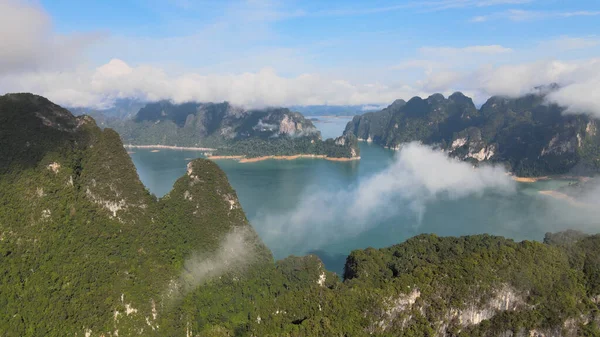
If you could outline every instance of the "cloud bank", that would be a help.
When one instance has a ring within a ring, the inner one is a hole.
[[[310,62],[317,56],[309,47],[274,46],[269,43],[278,38],[269,24],[310,14],[302,11],[288,11],[283,3],[251,2],[228,6],[225,15],[197,30],[177,29],[170,35],[159,38],[116,35],[104,40],[99,33],[59,34],[54,30],[50,16],[37,4],[25,1],[7,0],[0,3],[0,92],[32,92],[43,95],[60,104],[73,107],[108,108],[119,98],[135,98],[146,100],[170,99],[177,103],[189,101],[226,101],[248,107],[307,105],[386,105],[400,98],[423,97],[438,92],[448,95],[455,91],[463,91],[480,104],[492,95],[518,96],[530,92],[534,87],[556,82],[562,87],[550,97],[550,101],[566,106],[570,112],[582,112],[600,116],[600,100],[596,100],[600,78],[600,61],[588,55],[596,55],[600,42],[596,36],[576,37],[563,36],[519,49],[497,44],[464,46],[428,46],[415,49],[417,56],[413,59],[400,59],[390,65],[377,66],[378,55],[374,55],[372,64],[340,64],[340,68],[320,68]],[[530,0],[455,1],[441,0],[423,4],[414,2],[410,7],[443,8],[480,7],[526,3]],[[169,66],[168,59],[189,60],[198,68]],[[553,13],[560,17],[589,16],[599,14],[592,11]],[[190,10],[200,14],[205,7],[196,4]],[[89,60],[91,55],[101,55],[95,66]],[[144,55],[145,62],[130,62],[140,56]],[[574,60],[575,55],[588,56]],[[523,16],[525,12],[511,12]],[[176,35],[183,30],[187,35]],[[99,49],[89,49],[92,44]]]
[[[285,213],[260,215],[252,221],[261,231],[266,242],[283,242],[287,244],[301,242],[305,250],[319,249],[332,238],[348,238],[370,229],[378,223],[402,214],[413,214],[417,226],[429,203],[442,199],[456,199],[476,195],[481,195],[487,191],[498,193],[511,193],[515,191],[516,186],[503,168],[485,165],[476,169],[469,164],[449,157],[444,153],[418,143],[409,143],[403,147],[391,165],[382,172],[364,180],[360,184],[341,191],[318,190],[307,193],[294,208]]]
[[[99,108],[110,107],[117,98],[135,98],[151,101],[169,99],[177,103],[190,101],[215,102],[226,101],[248,107],[304,105],[388,104],[398,98],[408,99],[413,96],[427,96],[433,92],[451,93],[459,90],[474,96],[477,102],[482,103],[492,95],[518,96],[531,92],[534,87],[556,82],[562,87],[549,97],[550,101],[566,107],[572,112],[588,113],[600,117],[600,100],[596,100],[600,81],[600,58],[577,61],[544,61],[500,66],[484,65],[474,70],[429,69],[427,77],[413,85],[357,84],[330,78],[317,74],[304,74],[294,77],[282,77],[273,69],[265,68],[255,73],[205,75],[193,72],[171,75],[159,67],[144,65],[134,67],[119,59],[114,59],[90,72],[86,67],[70,72],[36,72],[0,77],[0,89],[4,91],[30,91],[46,96],[60,104],[76,107],[81,106]],[[424,63],[412,63],[419,66]]]

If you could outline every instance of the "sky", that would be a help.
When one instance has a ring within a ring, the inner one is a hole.
[[[562,88],[549,96],[548,100],[568,107],[570,111],[600,114],[600,63],[600,0],[427,0],[423,1],[293,0],[115,0],[93,1],[59,0],[0,0],[0,93],[28,91],[43,95],[62,105],[109,108],[117,98],[136,98],[144,100],[170,99],[176,102],[195,101],[226,101],[249,107],[327,104],[331,105],[364,104],[386,105],[400,98],[461,91],[481,104],[491,95],[517,96],[531,91],[536,86],[558,82]]]

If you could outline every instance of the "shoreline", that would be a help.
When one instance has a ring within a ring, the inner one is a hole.
[[[541,180],[546,180],[550,179],[546,176],[542,177],[524,177],[512,176],[511,174],[511,178],[515,181],[517,182],[528,183],[532,183],[537,182]]]
[[[201,151],[215,151],[217,150],[212,148],[192,147],[168,146],[169,145],[142,145],[124,144],[123,146],[126,148],[130,148],[151,149],[165,149],[180,150]]]
[[[563,175],[551,176],[529,177],[520,177],[512,175],[511,176],[511,177],[514,181],[524,183],[534,183],[539,181],[552,180],[576,180],[582,182],[584,182],[590,179],[590,177],[584,176],[577,176]]]
[[[574,206],[579,207],[585,207],[583,208],[593,207],[593,205],[579,201],[575,198],[571,196],[561,192],[553,190],[543,190],[538,192],[539,194],[550,197],[556,199],[560,201],[565,201]]]
[[[240,155],[238,156],[226,156],[218,155],[216,156],[207,156],[206,159],[221,160],[240,160],[246,157]]]
[[[325,155],[300,154],[296,155],[283,156],[275,155],[257,157],[247,158],[244,156],[237,155],[227,156],[208,156],[207,159],[221,160],[225,159],[234,160],[238,160],[239,163],[251,163],[263,161],[268,160],[293,160],[305,158],[318,159],[323,159],[331,161],[347,162],[348,161],[360,160],[360,157],[343,158],[328,157]]]

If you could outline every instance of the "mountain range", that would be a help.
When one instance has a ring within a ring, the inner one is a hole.
[[[469,161],[476,165],[481,162],[499,163],[506,166],[508,170],[519,176],[537,176],[568,173],[585,174],[597,172],[599,168],[600,136],[597,131],[599,120],[584,114],[567,113],[566,108],[547,102],[546,97],[548,91],[542,91],[516,98],[493,96],[478,110],[470,98],[457,91],[447,98],[440,94],[434,94],[425,99],[414,97],[408,101],[398,100],[383,110],[356,116],[347,124],[344,135],[352,134],[363,140],[375,143],[389,148],[400,149],[404,143],[416,141],[441,148],[452,156]]]
[[[154,103],[149,103],[139,110],[133,118],[109,121],[106,126],[113,128],[119,133],[124,143],[134,145],[155,145],[210,148],[216,149],[214,155],[255,157],[270,156],[314,155],[335,158],[359,158],[359,150],[354,136],[341,136],[335,139],[322,140],[320,133],[314,125],[300,113],[293,112],[286,108],[271,108],[248,110],[226,103],[191,103],[175,104],[168,101],[161,101]]]
[[[2,336],[456,336],[595,336],[599,334],[600,272],[600,236],[571,231],[546,235],[544,242],[520,242],[489,235],[444,238],[422,234],[390,248],[357,250],[349,254],[342,278],[326,270],[317,256],[289,257],[278,262],[251,227],[224,172],[212,161],[197,159],[189,162],[185,173],[166,196],[158,199],[144,188],[118,134],[109,128],[101,129],[90,116],[74,117],[70,112],[40,96],[29,94],[8,94],[0,97],[0,275],[0,332]]]

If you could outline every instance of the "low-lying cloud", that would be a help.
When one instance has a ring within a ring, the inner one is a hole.
[[[250,108],[268,106],[389,104],[399,98],[407,100],[414,96],[424,97],[436,92],[448,94],[458,90],[471,95],[478,104],[493,95],[519,96],[530,92],[536,86],[557,83],[562,87],[549,97],[549,101],[566,107],[569,112],[587,113],[600,117],[600,100],[596,100],[600,79],[600,60],[589,55],[596,55],[600,44],[597,36],[562,36],[544,41],[532,41],[530,47],[518,49],[496,44],[464,46],[430,46],[418,48],[414,59],[398,59],[395,65],[369,66],[355,71],[346,66],[343,71],[317,67],[302,50],[281,47],[264,49],[239,57],[239,52],[224,54],[236,56],[222,64],[211,58],[200,62],[204,68],[183,68],[170,66],[169,57],[175,57],[171,50],[186,49],[185,55],[197,55],[188,51],[189,45],[202,46],[200,53],[209,50],[216,53],[224,39],[213,38],[214,32],[210,28],[201,35],[213,42],[206,47],[204,38],[168,37],[161,39],[132,39],[124,36],[121,44],[110,46],[98,33],[60,34],[53,29],[51,16],[37,3],[9,0],[0,3],[0,92],[32,92],[43,95],[60,104],[73,107],[108,108],[119,98],[135,98],[148,101],[170,99],[177,103],[190,101],[213,102],[227,101]],[[227,37],[239,37],[247,25],[254,27],[260,22],[277,20],[281,17],[260,4],[249,4],[242,12],[258,17],[227,33]],[[92,46],[106,49],[104,54],[96,57],[106,64],[91,62],[90,54],[99,55],[88,48]],[[155,45],[166,45],[169,52],[156,59],[150,57],[158,52]],[[567,12],[563,16],[593,15],[597,12]],[[238,13],[232,17],[233,24],[244,18]],[[245,39],[250,47],[255,40]],[[132,64],[140,55],[145,58]],[[129,55],[123,49],[132,49]],[[248,51],[243,44],[241,50]]]
[[[0,77],[0,90],[17,92],[28,91],[43,95],[63,105],[76,107],[109,108],[117,98],[135,98],[147,101],[169,99],[177,103],[192,101],[207,102],[217,102],[226,101],[249,108],[270,106],[371,104],[375,103],[388,104],[399,98],[409,99],[413,96],[425,97],[434,92],[449,94],[455,91],[461,91],[474,96],[475,102],[482,103],[492,95],[503,95],[514,97],[532,92],[535,87],[552,83],[560,84],[560,88],[548,96],[548,101],[566,107],[570,113],[586,113],[600,118],[600,101],[596,99],[600,85],[600,58],[576,61],[546,61],[498,66],[484,65],[474,70],[434,68],[428,70],[425,78],[414,85],[362,85],[334,79],[315,74],[304,74],[294,77],[282,77],[273,69],[265,68],[255,73],[229,74],[230,75],[187,73],[176,75],[169,74],[159,67],[145,65],[133,67],[121,60],[115,59],[92,71],[81,67],[70,72],[30,72]]]
[[[320,190],[307,193],[295,207],[286,213],[261,215],[253,222],[261,231],[267,242],[284,242],[288,245],[301,242],[305,250],[318,249],[333,238],[340,239],[352,237],[370,229],[380,222],[405,213],[413,216],[417,226],[429,203],[443,198],[456,199],[474,195],[481,195],[487,191],[498,193],[511,193],[515,191],[516,185],[504,169],[500,167],[484,165],[475,169],[471,164],[448,157],[445,153],[417,143],[411,143],[404,146],[390,166],[383,171],[345,190],[335,191]]]
[[[167,299],[176,300],[195,289],[202,284],[210,280],[224,275],[230,272],[242,272],[255,260],[255,245],[252,241],[256,239],[248,227],[237,227],[228,233],[224,238],[215,252],[209,254],[203,253],[194,254],[185,260],[183,269],[178,280],[172,283],[166,293]]]

